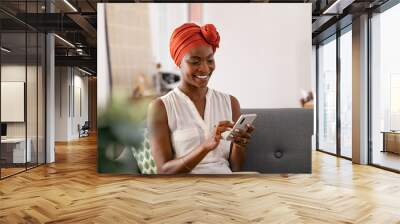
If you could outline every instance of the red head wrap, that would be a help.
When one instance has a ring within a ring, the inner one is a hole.
[[[207,24],[201,27],[193,23],[185,23],[174,30],[170,40],[170,53],[176,65],[179,66],[184,55],[191,49],[205,44],[211,46],[214,52],[219,45],[220,37],[214,25],[212,24]]]

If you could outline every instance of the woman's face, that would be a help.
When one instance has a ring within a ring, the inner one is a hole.
[[[190,85],[197,87],[206,87],[211,76],[211,75],[215,68],[214,55],[213,51],[211,47],[206,45],[202,45],[192,49],[186,53],[181,62],[180,67],[181,72],[183,81]]]

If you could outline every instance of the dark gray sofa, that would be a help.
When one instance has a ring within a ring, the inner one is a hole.
[[[242,113],[257,113],[257,118],[254,123],[256,129],[252,135],[251,141],[247,147],[245,164],[242,171],[256,171],[260,173],[311,173],[311,159],[313,124],[313,109],[301,109],[289,108],[287,109],[242,109]]]
[[[256,129],[252,135],[251,141],[247,147],[246,152],[246,159],[242,171],[255,171],[261,173],[311,173],[311,140],[313,129],[313,110],[309,109],[293,109],[242,109],[242,113],[256,113],[257,115],[254,125]],[[130,148],[126,147],[114,160],[98,160],[104,164],[97,169],[101,173],[126,173],[135,174],[139,173],[138,166]],[[98,136],[100,142],[102,136],[100,132]],[[98,157],[102,158],[106,156],[100,154]]]

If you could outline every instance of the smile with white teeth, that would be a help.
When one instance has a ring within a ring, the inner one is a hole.
[[[196,75],[194,76],[200,79],[204,79],[204,80],[208,78],[208,76],[206,75],[202,76]]]

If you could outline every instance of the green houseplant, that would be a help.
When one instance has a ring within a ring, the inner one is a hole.
[[[127,97],[122,97],[121,96],[111,98],[104,109],[100,109],[98,115],[98,172],[103,173],[127,173],[134,174],[139,173],[137,162],[134,157],[132,149],[139,149],[142,145],[144,139],[145,121],[147,108],[150,100],[143,98],[132,99]]]

